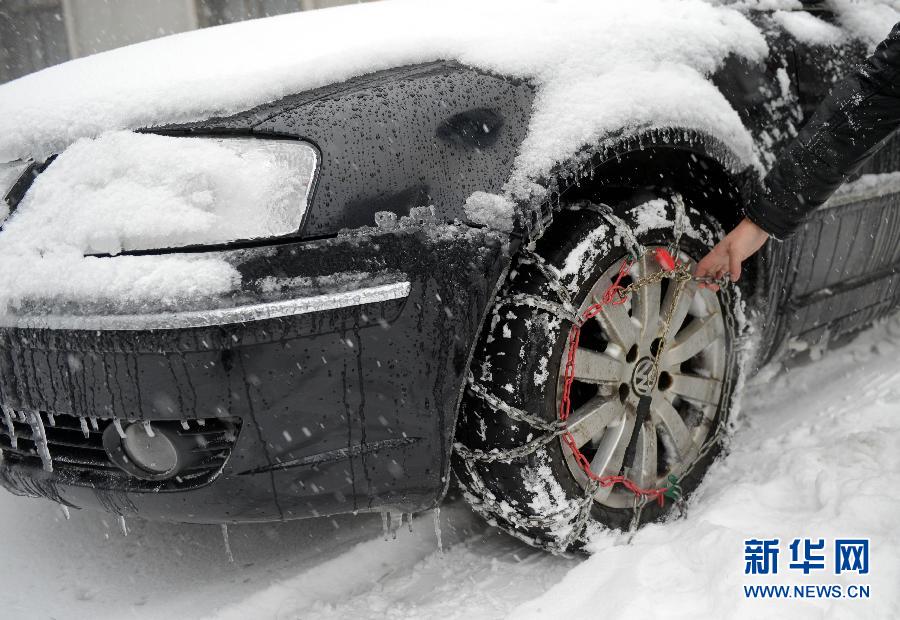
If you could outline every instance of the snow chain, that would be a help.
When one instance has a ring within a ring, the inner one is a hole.
[[[567,421],[563,419],[548,421],[508,404],[476,381],[473,374],[468,372],[466,389],[493,410],[541,431],[540,435],[519,446],[504,449],[496,448],[486,451],[469,448],[458,442],[454,444],[455,451],[463,459],[468,476],[468,488],[464,488],[473,506],[492,524],[496,524],[495,516],[499,516],[514,527],[513,534],[532,545],[536,542],[524,532],[534,528],[546,529],[559,524],[560,520],[570,521],[571,528],[553,547],[552,551],[562,553],[584,536],[596,491],[602,486],[611,486],[586,469],[590,482],[576,509],[545,516],[523,516],[507,503],[498,499],[488,488],[477,471],[476,463],[510,462],[533,454],[555,439],[569,434]],[[559,301],[551,301],[532,295],[520,294],[507,297],[500,302],[529,306],[560,318],[576,327],[596,316],[592,306],[580,317],[557,270],[534,252],[523,252],[519,263],[533,265],[547,281]],[[664,320],[659,346],[653,359],[654,376],[659,376],[659,364],[668,343],[668,333],[678,300],[688,282],[694,279],[685,264],[677,263],[672,269],[660,271],[640,279],[625,287],[611,287],[620,303],[636,290],[665,279],[672,279],[677,287]],[[648,251],[637,240],[630,228],[605,205],[591,205],[591,209],[601,215],[617,232],[635,260]],[[701,447],[696,457],[685,469],[682,479],[690,473],[693,469],[726,434],[726,418],[720,414],[716,429]],[[686,218],[683,201],[678,194],[671,198],[676,212],[670,255],[677,257]],[[633,533],[639,525],[643,508],[648,502],[635,493],[629,531]],[[730,308],[733,301],[729,279],[713,281],[719,285],[723,303]],[[671,489],[661,489],[681,507],[681,490],[677,480],[670,480]],[[726,333],[735,337],[737,329],[731,312],[723,312]],[[723,381],[722,394],[730,398],[734,372],[728,372]],[[727,368],[733,368],[734,346],[728,349]]]

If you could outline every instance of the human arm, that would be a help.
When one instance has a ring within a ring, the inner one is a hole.
[[[735,282],[740,277],[741,263],[760,249],[768,237],[787,238],[799,227],[810,213],[826,201],[842,183],[870,157],[900,125],[900,24],[897,24],[869,58],[849,76],[837,84],[817,109],[809,122],[782,152],[764,180],[762,189],[750,199],[745,211],[745,219],[698,264],[696,275],[721,277],[728,271]]]

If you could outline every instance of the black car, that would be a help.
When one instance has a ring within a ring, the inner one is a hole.
[[[613,132],[559,165],[538,190],[508,206],[501,198],[528,126],[535,90],[531,82],[441,61],[394,68],[291,96],[230,116],[145,130],[169,137],[303,141],[316,163],[307,212],[296,234],[270,239],[161,250],[131,249],[124,255],[217,253],[241,272],[242,290],[212,305],[121,315],[103,310],[6,315],[0,331],[0,483],[14,494],[48,498],[70,508],[97,508],[124,516],[197,523],[265,522],[354,512],[415,513],[438,505],[455,476],[473,507],[492,522],[529,542],[555,550],[577,547],[586,527],[630,528],[659,518],[697,485],[721,449],[743,373],[790,349],[818,346],[884,316],[898,305],[899,200],[900,148],[893,139],[859,174],[871,175],[839,192],[790,241],[770,244],[740,283],[715,293],[679,277],[740,219],[742,203],[761,178],[715,136],[677,126]],[[837,46],[806,43],[789,36],[765,11],[750,15],[767,35],[770,53],[763,64],[732,57],[711,77],[758,142],[776,153],[834,81],[865,56],[865,45],[849,38]],[[4,190],[12,214],[32,183],[54,164],[34,161]],[[637,286],[627,297],[611,297],[571,340],[572,328],[614,285]],[[606,487],[591,480],[602,476],[622,477]],[[273,279],[291,284],[272,288],[259,283]],[[667,256],[683,265],[668,273]]]

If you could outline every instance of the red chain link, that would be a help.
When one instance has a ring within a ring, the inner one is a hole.
[[[565,368],[563,389],[559,409],[559,419],[565,423],[571,414],[571,404],[570,393],[575,371],[575,360],[581,329],[585,322],[595,317],[608,305],[620,305],[626,302],[628,298],[623,292],[624,288],[621,284],[622,279],[628,274],[635,261],[625,258],[614,282],[605,292],[600,302],[590,306],[583,312],[579,321],[572,326],[568,339],[568,355]],[[633,481],[624,476],[617,475],[599,476],[591,470],[590,463],[577,446],[572,432],[566,429],[561,438],[571,451],[575,460],[589,478],[605,488],[620,484],[637,496],[644,496],[657,501],[663,507],[668,488],[642,488]],[[665,271],[669,271],[674,268],[675,262],[666,250],[657,250],[656,258]]]

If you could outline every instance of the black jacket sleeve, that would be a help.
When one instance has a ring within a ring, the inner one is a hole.
[[[837,84],[796,137],[785,148],[764,180],[762,191],[748,202],[745,215],[776,238],[784,238],[792,234],[810,212],[826,201],[838,187],[872,155],[900,125],[900,24],[897,24],[875,51],[854,73]]]

